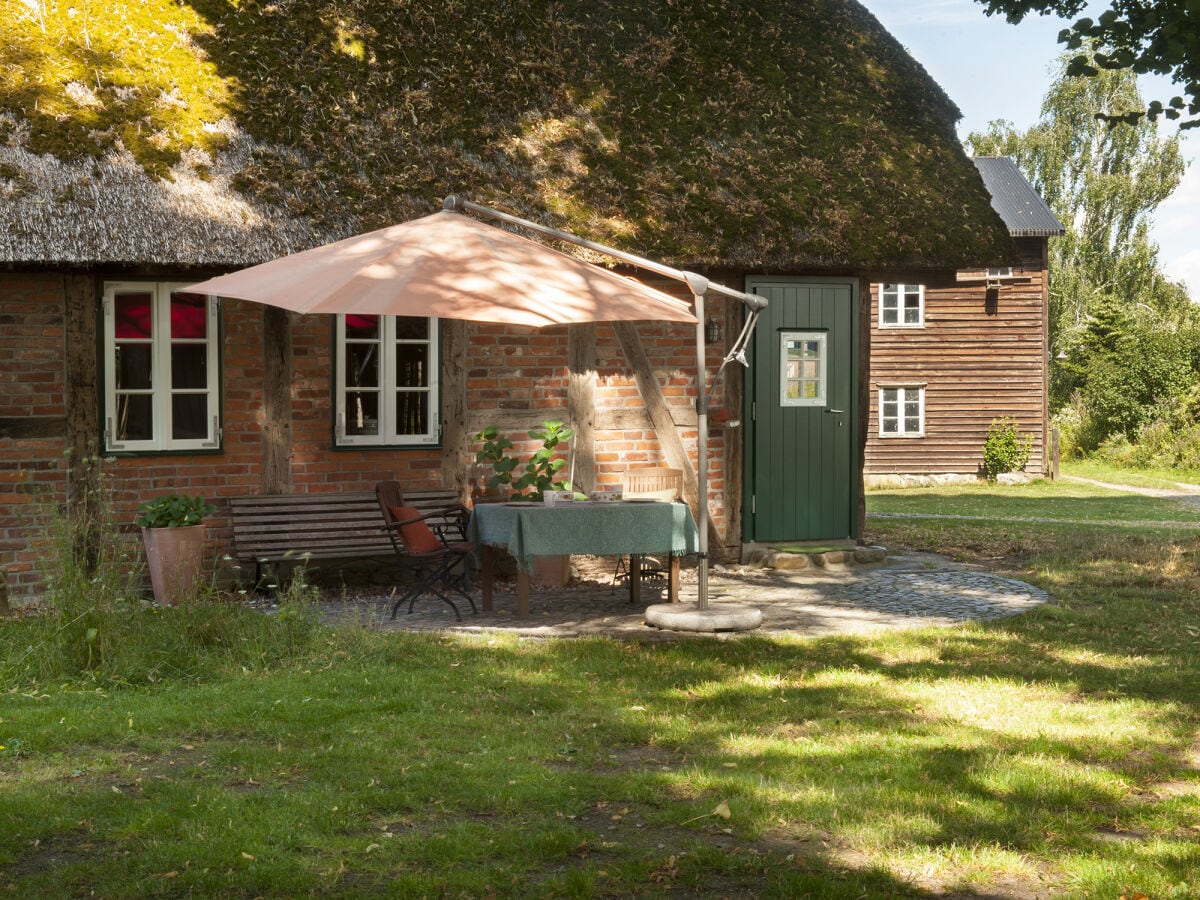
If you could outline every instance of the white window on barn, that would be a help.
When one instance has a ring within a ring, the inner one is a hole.
[[[824,406],[826,402],[827,358],[827,334],[823,332],[781,332],[780,337],[780,406]]]
[[[898,386],[896,387],[880,387],[878,396],[879,406],[879,433],[881,437],[915,437],[924,435],[924,394],[925,390],[923,386]]]
[[[879,301],[879,327],[924,327],[924,284],[880,284]]]
[[[437,444],[440,437],[438,423],[438,327],[435,318],[347,314],[336,317],[336,406],[335,441],[338,446],[396,446]]]
[[[181,290],[182,284],[122,282],[105,284],[103,306],[105,402],[104,435],[106,452],[139,452],[215,450],[220,447],[219,356],[218,299]]]

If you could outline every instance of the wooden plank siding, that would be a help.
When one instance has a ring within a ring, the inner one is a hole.
[[[1025,472],[1038,475],[1046,471],[1047,389],[1046,241],[1042,238],[1024,238],[1017,241],[1022,257],[1011,278],[990,289],[984,281],[960,282],[953,272],[925,278],[924,327],[879,327],[879,283],[871,284],[871,335],[868,431],[865,452],[865,476],[869,479],[892,475],[981,474],[982,450],[992,420],[1006,416],[1017,419],[1021,432],[1035,436],[1033,451]],[[924,435],[911,437],[880,437],[879,394],[880,386],[924,386]]]

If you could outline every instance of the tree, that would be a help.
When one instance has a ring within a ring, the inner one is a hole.
[[[1148,237],[1152,214],[1178,185],[1185,167],[1179,148],[1179,136],[1159,137],[1155,123],[1145,119],[1115,130],[1095,120],[1094,111],[1104,107],[1133,108],[1141,104],[1135,77],[1128,71],[1109,70],[1089,78],[1069,76],[1069,55],[1064,55],[1059,73],[1043,100],[1039,122],[1022,134],[1007,122],[992,122],[987,132],[969,134],[967,144],[973,154],[1011,156],[1067,229],[1065,236],[1050,243],[1051,347],[1055,355],[1078,343],[1078,334],[1101,299],[1109,296],[1127,308],[1142,302],[1166,314],[1186,303],[1186,294],[1161,273],[1157,248]]]
[[[1181,122],[1181,128],[1200,127],[1200,12],[1195,2],[1152,0],[1111,0],[1111,6],[1096,19],[1082,18],[1071,27],[1060,32],[1059,41],[1075,52],[1068,64],[1068,74],[1096,77],[1104,71],[1129,70],[1139,74],[1154,73],[1169,76],[1174,83],[1184,86],[1184,95],[1173,97],[1166,104],[1156,99],[1144,110],[1101,111],[1101,117],[1133,123],[1144,117],[1154,120],[1161,116],[1177,121],[1185,114],[1194,117]],[[1010,23],[1017,24],[1032,12],[1068,17],[1076,15],[1086,4],[1085,0],[977,0],[989,15],[1003,14]]]
[[[1070,54],[1064,54],[1058,75],[1044,98],[1039,122],[1023,134],[1005,122],[993,122],[987,132],[968,135],[967,144],[974,155],[1010,155],[1065,226],[1066,235],[1050,242],[1050,297],[1051,409],[1057,411],[1077,396],[1092,397],[1087,433],[1091,444],[1115,431],[1128,432],[1149,419],[1139,411],[1161,401],[1161,392],[1178,387],[1181,347],[1171,336],[1195,320],[1196,312],[1183,287],[1170,281],[1160,269],[1157,247],[1148,236],[1153,213],[1178,185],[1185,167],[1179,148],[1179,136],[1160,137],[1156,122],[1144,116],[1124,127],[1111,128],[1096,119],[1096,109],[1140,107],[1136,76],[1130,70],[1107,70],[1090,77],[1070,76]],[[1121,363],[1131,353],[1143,355],[1136,366]]]

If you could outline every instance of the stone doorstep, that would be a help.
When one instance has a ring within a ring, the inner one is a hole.
[[[810,568],[837,569],[865,565],[877,565],[886,562],[887,549],[880,546],[848,546],[844,548],[819,550],[806,553],[801,546],[791,550],[761,548],[751,551],[746,564],[784,571],[795,571]]]

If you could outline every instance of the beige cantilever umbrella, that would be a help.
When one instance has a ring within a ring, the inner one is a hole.
[[[442,212],[284,257],[190,286],[191,291],[259,302],[304,313],[422,316],[544,327],[549,325],[602,321],[666,321],[692,324],[695,330],[697,358],[699,585],[699,609],[707,612],[707,395],[705,387],[704,296],[710,290],[738,299],[753,313],[725,361],[744,360],[744,349],[765,300],[712,283],[702,276],[676,269],[451,196]],[[687,285],[692,304],[504,229],[477,221],[455,210],[467,210],[599,252]]]
[[[447,209],[437,213],[257,265],[192,286],[195,292],[255,301],[304,313],[366,314],[420,316],[513,324],[535,327],[593,321],[650,320],[697,323],[690,304],[606,269],[584,262],[517,234]]]

